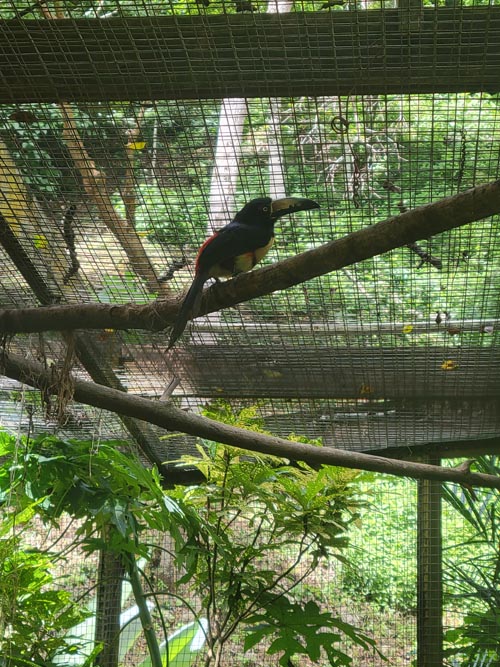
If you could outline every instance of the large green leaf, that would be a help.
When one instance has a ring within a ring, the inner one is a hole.
[[[197,653],[204,647],[208,625],[207,619],[201,617],[201,619],[183,626],[169,637],[168,640],[160,645],[160,650],[164,667],[189,667],[193,664]],[[138,667],[152,667],[152,663],[150,657],[140,663]]]

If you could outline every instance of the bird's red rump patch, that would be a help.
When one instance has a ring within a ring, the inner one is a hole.
[[[199,260],[202,253],[205,248],[213,241],[216,236],[218,236],[218,232],[216,232],[208,238],[204,242],[199,249],[197,256],[195,265],[195,269],[198,270],[199,266]]]

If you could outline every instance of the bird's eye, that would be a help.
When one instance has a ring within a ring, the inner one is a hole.
[[[263,212],[265,213],[269,212],[269,208],[268,206],[264,206],[262,209]]]

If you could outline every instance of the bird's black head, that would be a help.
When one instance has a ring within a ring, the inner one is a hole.
[[[251,200],[235,215],[235,220],[246,224],[265,225],[272,225],[279,218],[285,215],[298,211],[314,209],[319,208],[319,204],[312,200],[303,198],[296,198],[292,197],[272,200],[270,197],[262,197]]]
[[[262,197],[251,200],[235,215],[235,220],[247,224],[264,225],[273,223],[272,212],[272,199],[268,197]]]

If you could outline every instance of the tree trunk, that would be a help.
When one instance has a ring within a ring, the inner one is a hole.
[[[269,157],[269,195],[273,198],[280,198],[286,196],[285,168],[281,141],[280,120],[279,116],[280,106],[280,102],[278,98],[270,98],[270,104],[269,127],[268,135]],[[292,0],[269,0],[267,9],[267,13],[287,13],[291,11],[292,7]]]
[[[125,572],[122,560],[118,555],[102,550],[99,555],[99,566],[97,590],[96,626],[95,635],[95,642],[103,644],[103,649],[96,660],[96,664],[100,667],[118,667],[119,653],[120,623],[122,580]]]

